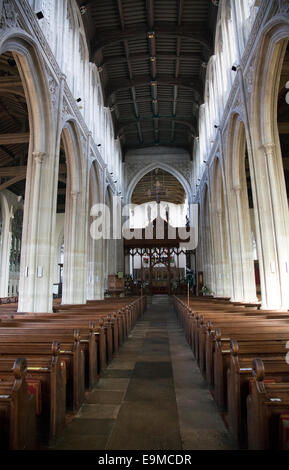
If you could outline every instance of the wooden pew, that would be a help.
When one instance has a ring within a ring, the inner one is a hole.
[[[223,337],[220,331],[216,330],[215,335],[216,339],[215,343],[214,362],[214,397],[216,402],[221,409],[227,409],[227,371],[229,367],[231,350],[230,349],[230,341],[234,339],[238,341],[239,345],[243,341],[263,342],[266,341],[287,341],[289,333],[289,329],[282,326],[280,327],[269,326],[261,328],[255,333],[250,332],[248,333],[246,329],[241,330],[239,329],[230,329],[230,333],[225,331]]]
[[[9,347],[9,352],[3,353],[2,347],[0,354],[0,373],[2,377],[11,374],[13,364],[17,355],[24,355],[27,363],[27,369],[26,380],[28,384],[36,394],[37,398],[37,434],[42,442],[50,441],[60,435],[65,425],[66,397],[66,370],[64,362],[60,358],[60,344],[55,342],[44,351],[43,345],[29,345],[25,347],[17,344],[5,345]]]
[[[40,330],[40,333],[48,333],[50,334],[62,332],[72,336],[75,330],[79,331],[81,337],[80,341],[85,357],[85,384],[87,389],[90,389],[95,386],[98,380],[99,370],[99,354],[97,346],[98,342],[102,343],[104,342],[102,338],[103,334],[102,328],[95,328],[94,323],[85,318],[84,321],[73,321],[74,318],[63,321],[54,321],[48,318],[44,320],[33,317],[33,319],[18,320],[12,320],[9,322],[0,321],[0,335],[4,328],[14,328],[21,333],[32,329],[36,332]]]
[[[196,357],[201,371],[206,378],[207,376],[207,366],[212,358],[212,353],[208,350],[211,346],[210,338],[210,334],[213,334],[216,329],[221,329],[229,334],[231,326],[235,330],[245,328],[253,328],[259,329],[268,326],[280,326],[289,327],[289,317],[272,319],[268,319],[262,315],[252,315],[248,316],[245,314],[241,315],[237,314],[230,315],[226,313],[224,316],[220,314],[220,318],[216,320],[205,322],[200,319],[196,342],[197,346]],[[210,377],[211,369],[208,370],[208,378]],[[209,358],[206,357],[208,351]]]
[[[0,350],[4,355],[9,351],[17,350],[17,347],[37,344],[44,345],[46,349],[53,341],[59,342],[61,346],[60,353],[61,359],[66,362],[67,380],[67,386],[66,390],[67,402],[67,406],[74,411],[78,410],[83,402],[85,389],[84,356],[84,352],[80,342],[80,334],[78,330],[73,331],[73,335],[64,333],[59,333],[55,331],[49,332],[47,331],[33,330],[24,331],[24,329],[0,328]]]
[[[5,450],[31,450],[35,449],[36,437],[36,430],[35,397],[29,393],[27,384],[25,378],[27,370],[27,365],[25,359],[19,357],[14,363],[12,371],[9,376],[0,372],[0,449]]]
[[[246,400],[249,393],[249,385],[252,375],[252,360],[256,357],[261,358],[266,368],[266,379],[273,379],[277,382],[284,381],[289,381],[289,368],[284,359],[284,353],[286,345],[285,341],[249,342],[238,342],[234,340],[231,343],[231,352],[230,365],[227,374],[228,415],[227,419],[230,431],[234,437],[242,446],[246,446],[247,434],[247,415]]]
[[[59,306],[59,308],[55,309],[55,313],[62,315],[67,314],[65,313],[71,314],[82,315],[89,314],[97,316],[100,318],[104,318],[108,315],[114,314],[118,316],[119,330],[119,342],[122,343],[128,335],[132,327],[136,320],[133,320],[132,317],[134,314],[132,308],[129,306],[119,308],[119,305],[113,305],[91,306],[86,306],[81,308],[78,306],[71,306],[69,309],[69,306]]]
[[[280,416],[284,413],[288,414],[289,406],[289,382],[277,383],[266,383],[267,374],[265,374],[266,367],[261,359],[254,359],[253,364],[253,370],[252,379],[250,387],[250,393],[247,398],[247,417],[248,439],[248,448],[251,450],[278,450],[280,439]]]

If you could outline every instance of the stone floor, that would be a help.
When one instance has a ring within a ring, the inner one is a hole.
[[[191,351],[185,340],[183,332],[179,327],[172,307],[167,297],[155,298],[143,317],[137,324],[128,339],[100,379],[96,388],[87,394],[85,402],[78,413],[67,426],[65,432],[53,448],[71,450],[159,450],[234,449],[235,445],[231,440],[206,384],[199,371]]]

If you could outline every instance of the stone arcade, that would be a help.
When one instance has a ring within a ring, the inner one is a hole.
[[[153,449],[233,448],[237,447],[270,448],[268,437],[253,412],[261,401],[259,383],[274,397],[274,385],[282,400],[288,400],[288,389],[277,387],[276,382],[289,382],[289,373],[279,364],[281,344],[284,365],[289,336],[289,232],[288,203],[289,179],[289,1],[277,0],[0,0],[0,374],[5,378],[0,396],[32,403],[25,380],[28,366],[33,376],[27,383],[38,405],[47,406],[48,424],[38,408],[37,423],[31,423],[31,442],[26,441],[25,432],[10,426],[16,437],[6,445],[10,448],[49,446],[58,448]],[[61,432],[67,410],[63,398],[64,362],[68,372],[67,398],[75,415],[68,431]],[[49,384],[49,396],[59,398],[57,410],[41,402],[39,382]],[[195,361],[206,379],[218,405],[228,416],[226,429],[209,393],[202,392],[204,386]],[[187,248],[178,236],[169,237],[167,232],[186,233],[193,227],[198,239]],[[17,398],[10,392],[12,379],[21,381],[21,394]],[[277,412],[281,430],[288,417],[281,405]],[[162,240],[152,232],[161,219],[165,234]],[[243,396],[236,377],[247,382],[248,396]],[[288,436],[281,434],[274,447],[288,445]],[[35,435],[33,428],[38,422],[46,437]],[[240,372],[253,369],[253,378],[244,378]],[[274,365],[267,363],[270,350],[276,355]],[[191,364],[186,372],[182,357]],[[240,407],[231,404],[230,392]],[[44,372],[41,378],[34,376],[36,370]],[[151,238],[143,235],[151,230]]]

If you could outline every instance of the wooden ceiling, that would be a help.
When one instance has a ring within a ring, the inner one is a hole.
[[[211,0],[78,0],[90,50],[90,59],[96,63],[101,77],[105,105],[110,107],[114,125],[115,135],[120,137],[124,154],[127,149],[149,146],[161,145],[182,147],[192,154],[193,142],[198,130],[198,120],[199,106],[203,101],[203,93],[206,65],[213,50],[213,41],[217,12],[217,8]]]
[[[30,135],[29,128],[29,117],[26,99],[21,79],[16,62],[16,57],[10,52],[0,55],[0,191],[7,189],[18,196],[22,196],[24,202],[29,140]],[[66,171],[64,148],[62,142],[60,153],[60,175],[58,185],[57,212],[64,212],[65,208],[65,199],[66,185],[65,183]]]
[[[17,195],[24,197],[27,159],[29,139],[29,128],[28,113],[24,91],[15,60],[12,53],[8,52],[0,56],[0,191],[8,188]]]
[[[180,183],[174,176],[169,173],[165,171],[160,169],[156,169],[146,174],[137,184],[132,195],[131,202],[133,204],[141,204],[152,201],[156,201],[156,182],[158,181],[160,185],[159,193],[161,201],[170,202],[176,204],[184,204],[186,195],[183,187]]]

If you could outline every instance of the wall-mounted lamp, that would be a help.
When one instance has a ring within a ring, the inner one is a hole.
[[[101,147],[101,144],[97,144],[97,147]]]
[[[148,38],[150,39],[154,39],[155,35],[155,32],[151,31],[147,33]]]
[[[42,11],[40,11],[36,13],[36,15],[39,20],[44,18],[44,15]]]
[[[231,70],[232,68],[232,71],[236,72],[237,70],[237,64],[235,63],[233,64]]]
[[[81,102],[81,98],[80,97],[76,99],[77,102]]]
[[[214,127],[215,128],[217,129],[219,126],[215,124]]]

